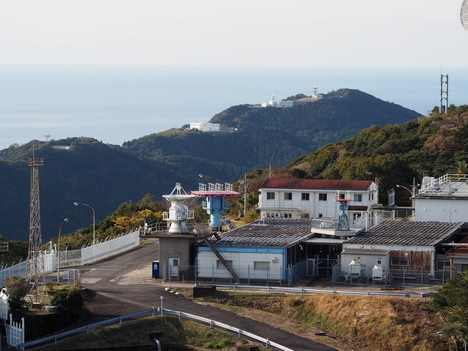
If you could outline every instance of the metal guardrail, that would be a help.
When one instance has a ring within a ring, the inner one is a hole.
[[[264,344],[266,348],[273,347],[282,351],[295,351],[291,349],[270,340],[232,326],[206,318],[191,314],[179,311],[167,309],[155,308],[153,307],[152,309],[114,318],[65,332],[60,333],[55,335],[31,341],[18,345],[17,348],[21,350],[26,350],[26,348],[53,341],[57,343],[59,339],[85,331],[89,334],[89,330],[96,327],[100,327],[105,325],[118,323],[121,324],[124,320],[151,314],[153,317],[156,312],[161,312],[161,316],[166,313],[178,316],[179,319],[183,317],[204,323],[210,326],[210,328],[217,327],[236,333],[241,338],[246,337],[255,340]]]
[[[232,290],[236,291],[240,289],[241,290],[267,290],[269,295],[273,291],[281,291],[283,292],[300,294],[302,296],[305,294],[321,293],[334,294],[350,295],[365,296],[379,296],[400,297],[408,298],[412,295],[405,293],[374,292],[338,290],[315,289],[299,288],[278,287],[264,286],[258,286],[226,285],[216,285],[217,288]]]

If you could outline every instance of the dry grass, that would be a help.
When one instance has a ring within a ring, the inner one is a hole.
[[[232,334],[226,333],[216,329],[211,329],[207,326],[203,325],[187,320],[180,320],[174,317],[158,317],[146,318],[100,329],[93,330],[88,334],[81,334],[53,345],[49,345],[37,350],[76,350],[77,345],[82,349],[97,349],[127,346],[139,346],[143,347],[154,345],[149,338],[149,333],[156,331],[162,332],[160,339],[163,348],[180,349],[185,349],[182,345],[190,345],[195,347],[190,349],[208,350],[213,349],[225,351],[232,350],[237,345],[249,343],[248,342]],[[260,347],[261,351],[265,349]]]
[[[354,349],[358,350],[403,351],[427,351],[446,350],[445,341],[436,335],[436,331],[440,330],[436,316],[431,313],[422,300],[386,297],[364,296],[353,296],[322,294],[316,294],[305,297],[293,297],[238,294],[229,294],[221,293],[218,298],[208,300],[228,306],[243,306],[279,315],[281,328],[318,342],[329,345],[341,350],[347,350]],[[260,318],[265,323],[269,317],[264,317],[247,309],[235,312],[255,319]],[[326,333],[334,339],[319,338],[314,334],[320,330]],[[300,335],[296,332],[301,329]]]

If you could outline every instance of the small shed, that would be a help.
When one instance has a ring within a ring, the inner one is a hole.
[[[389,221],[385,221],[359,234],[343,243],[343,249],[341,257],[341,268],[342,274],[348,274],[351,261],[359,262],[362,267],[362,275],[372,277],[372,270],[379,259],[383,268],[394,274],[401,272],[418,274],[424,272],[431,276],[435,275],[437,265],[436,258],[446,252],[442,244],[460,240],[463,236],[464,222],[450,223],[444,222]]]

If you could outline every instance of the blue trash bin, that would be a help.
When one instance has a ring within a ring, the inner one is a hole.
[[[157,279],[159,279],[159,261],[153,261],[152,264],[152,278]]]

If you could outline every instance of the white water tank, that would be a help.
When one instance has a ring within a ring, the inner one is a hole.
[[[353,259],[349,264],[349,275],[352,277],[360,277],[362,274],[362,266],[359,261],[360,260]]]
[[[376,281],[383,281],[385,276],[385,271],[381,264],[375,264],[372,270],[372,279]]]

